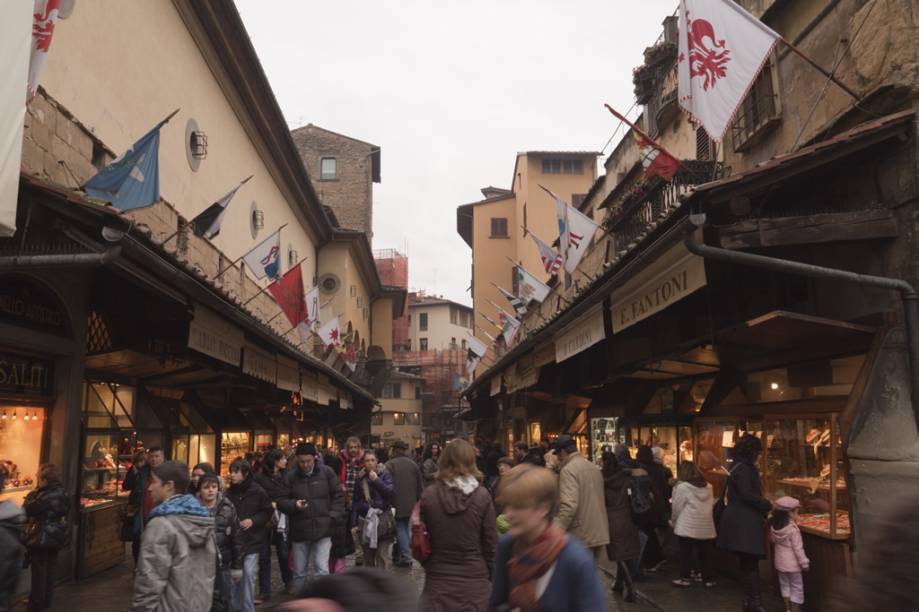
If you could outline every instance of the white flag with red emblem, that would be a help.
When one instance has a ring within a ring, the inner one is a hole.
[[[55,25],[59,14],[60,0],[34,0],[31,56],[29,68],[28,91],[29,100],[36,95],[47,60]]]
[[[320,328],[317,334],[325,346],[340,346],[342,342],[339,322],[339,318],[337,317],[330,321]]]
[[[679,9],[678,80],[678,103],[696,122],[701,124],[712,139],[721,141],[737,110],[781,36],[731,0],[681,0]]]

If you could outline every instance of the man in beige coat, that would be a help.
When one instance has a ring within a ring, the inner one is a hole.
[[[604,548],[609,542],[609,528],[604,497],[604,483],[601,469],[589,461],[578,452],[575,441],[568,435],[560,435],[552,447],[558,455],[560,462],[559,486],[560,490],[560,506],[557,520],[563,528],[589,548],[599,563]]]

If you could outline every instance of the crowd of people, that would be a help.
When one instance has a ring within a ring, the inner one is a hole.
[[[233,459],[226,480],[205,462],[192,467],[164,459],[161,448],[137,455],[122,487],[131,493],[121,536],[132,545],[135,561],[133,611],[251,611],[272,597],[272,556],[277,558],[281,582],[296,599],[284,605],[287,610],[323,609],[305,606],[336,592],[340,602],[354,601],[355,592],[373,591],[427,612],[470,611],[548,610],[589,612],[607,610],[607,598],[597,565],[605,556],[616,569],[612,590],[628,601],[635,600],[635,584],[664,564],[669,541],[678,541],[679,577],[672,582],[675,588],[717,587],[712,562],[714,547],[736,554],[742,574],[745,612],[764,611],[757,565],[766,557],[767,534],[787,611],[797,612],[804,601],[802,573],[810,567],[795,520],[800,503],[792,497],[764,498],[756,463],[763,446],[757,437],[746,435],[734,446],[724,494],[717,499],[711,486],[691,461],[680,462],[676,476],[664,467],[660,450],[641,445],[634,459],[624,445],[604,450],[599,467],[579,453],[574,438],[564,435],[533,448],[518,442],[507,457],[499,445],[475,445],[461,439],[412,451],[399,440],[388,451],[363,448],[358,438],[349,438],[338,454],[304,442],[289,450],[273,449],[258,457]],[[55,465],[45,464],[38,470],[37,488],[26,497],[22,508],[9,501],[0,502],[0,551],[24,551],[33,582],[27,610],[45,610],[52,601],[56,555],[70,540],[70,506]],[[413,555],[424,565],[424,586],[419,600],[386,577],[389,566],[411,566]],[[0,610],[7,609],[23,556],[3,553],[0,557]],[[348,556],[362,569],[344,571]]]

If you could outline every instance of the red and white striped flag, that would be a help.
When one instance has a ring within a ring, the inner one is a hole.
[[[550,246],[541,240],[530,231],[530,234],[537,246],[544,267],[547,274],[554,275],[558,273],[562,265],[562,256]]]
[[[678,79],[678,103],[696,122],[701,124],[713,140],[721,141],[737,110],[781,36],[731,0],[681,0],[679,10]]]

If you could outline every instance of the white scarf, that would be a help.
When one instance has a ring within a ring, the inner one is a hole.
[[[456,477],[446,483],[448,487],[459,489],[464,495],[469,495],[478,488],[479,484],[478,480],[474,477],[470,475],[465,475],[467,476]]]
[[[372,549],[376,549],[378,546],[378,528],[380,517],[382,510],[375,508],[370,508],[365,518],[363,533],[363,542],[367,544]]]

